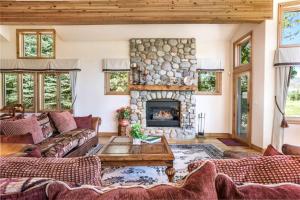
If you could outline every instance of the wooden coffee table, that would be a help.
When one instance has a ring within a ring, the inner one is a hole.
[[[166,174],[170,182],[172,182],[175,174],[175,170],[173,167],[174,156],[171,150],[165,137],[163,135],[161,138],[161,142],[153,144],[149,144],[143,143],[140,145],[133,145],[131,138],[124,136],[118,136],[120,137],[113,136],[105,146],[101,148],[101,149],[97,155],[100,157],[101,162],[103,167],[107,166],[111,167],[118,166],[166,166]]]

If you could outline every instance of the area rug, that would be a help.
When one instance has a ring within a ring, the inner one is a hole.
[[[247,146],[246,144],[242,143],[235,139],[231,138],[216,138],[224,144],[228,146]]]
[[[151,167],[122,167],[104,168],[102,171],[103,176],[102,177],[103,184],[106,186],[113,185],[149,185],[159,183],[168,183],[168,179],[165,173],[165,167],[160,167],[155,166]],[[170,145],[171,148],[175,157],[174,168],[176,169],[175,180],[176,181],[183,178],[188,174],[187,167],[189,163],[199,160],[208,159],[218,159],[223,157],[223,153],[218,148],[211,144],[194,144],[192,145]]]

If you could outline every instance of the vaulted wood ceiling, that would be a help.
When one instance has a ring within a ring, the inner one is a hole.
[[[168,23],[172,24],[177,23],[259,23],[266,19],[272,18],[273,0],[89,0],[47,1],[43,0],[27,1],[6,0],[0,2],[0,24],[54,24],[58,25],[95,24],[135,24]]]

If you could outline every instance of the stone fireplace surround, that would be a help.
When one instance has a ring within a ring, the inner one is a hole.
[[[188,77],[192,80],[192,84],[196,84],[197,77],[196,68],[196,47],[194,38],[139,38],[130,40],[130,62],[132,78],[131,79],[131,84],[136,83],[136,69],[138,68],[140,76],[138,76],[139,80],[138,85],[142,85],[171,86],[185,86],[183,78]],[[196,112],[195,110],[196,102],[193,90],[173,90],[168,89],[164,90],[130,90],[130,104],[132,111],[131,120],[131,124],[140,123],[145,134],[164,135],[168,138],[191,138],[195,137],[195,128]],[[146,120],[146,102],[150,100],[160,100],[158,99],[175,100],[180,101],[180,127],[147,127]]]

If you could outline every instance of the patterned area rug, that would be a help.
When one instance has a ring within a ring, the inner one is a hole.
[[[159,183],[168,183],[168,179],[165,173],[165,167],[160,167],[155,166],[151,167],[124,167],[104,168],[102,171],[103,176],[102,177],[103,184],[107,186],[112,185],[149,185]],[[174,168],[176,169],[175,180],[176,181],[186,176],[188,172],[187,169],[188,164],[194,161],[206,159],[216,159],[224,157],[222,151],[211,144],[194,144],[192,145],[170,145],[171,148],[175,157]]]

